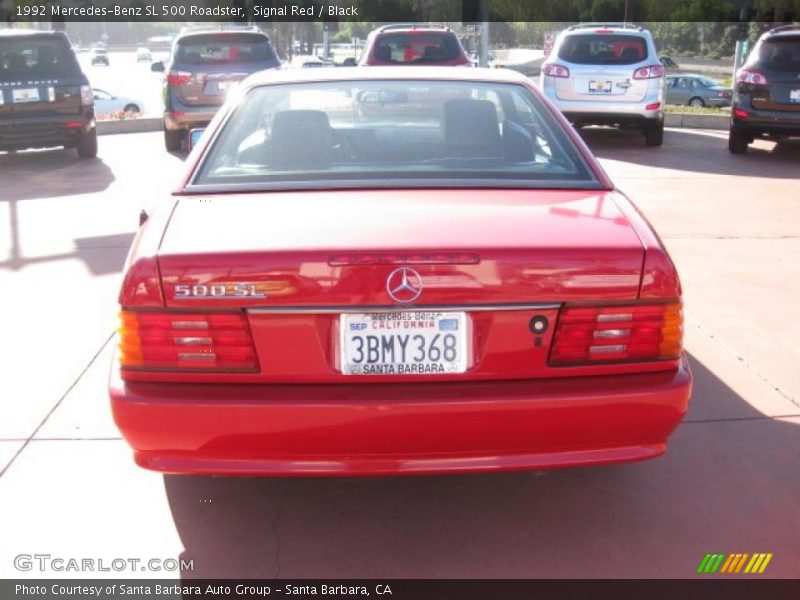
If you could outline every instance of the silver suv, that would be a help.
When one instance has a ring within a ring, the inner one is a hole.
[[[665,90],[665,70],[660,61],[650,32],[633,24],[609,24],[588,23],[573,26],[560,33],[550,55],[543,63],[540,82],[542,91],[575,125],[594,124],[641,128],[648,146],[660,146],[663,141]]]

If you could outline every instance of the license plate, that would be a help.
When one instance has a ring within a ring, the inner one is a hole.
[[[12,90],[12,101],[16,103],[35,102],[40,100],[38,88],[25,88],[21,89],[16,89]]]
[[[800,103],[800,89],[796,89],[798,90],[791,90],[790,93],[790,101],[792,102],[796,102]]]
[[[612,89],[612,81],[607,81],[589,80],[588,86],[589,92],[594,93],[610,93]]]
[[[402,312],[342,314],[340,318],[340,352],[342,373],[348,375],[415,375],[464,373],[467,368],[468,335],[466,314],[462,312],[443,312],[409,311]]]
[[[204,91],[204,95],[224,95],[237,84],[237,82],[231,81],[211,81],[206,84]]]

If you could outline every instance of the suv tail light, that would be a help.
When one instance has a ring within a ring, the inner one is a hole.
[[[678,302],[587,307],[583,306],[567,306],[562,309],[554,336],[549,363],[553,365],[584,364],[677,359],[682,352],[683,323],[682,304]]]
[[[752,85],[764,86],[768,85],[767,78],[761,73],[757,71],[743,68],[739,70],[736,76],[736,81],[740,83],[744,83]]]
[[[639,68],[634,71],[633,75],[633,79],[639,80],[659,78],[663,76],[665,72],[663,65],[657,64],[659,65],[652,65]]]
[[[180,86],[188,83],[191,78],[192,74],[190,72],[176,71],[170,71],[167,75],[167,81],[168,85],[173,86]]]
[[[569,69],[562,65],[552,63],[544,65],[544,75],[549,76],[560,78],[569,78],[570,74]]]
[[[120,314],[119,343],[119,359],[123,369],[151,371],[257,372],[258,365],[250,331],[245,315],[240,312],[212,312],[198,313],[176,312],[145,312],[122,310]]]

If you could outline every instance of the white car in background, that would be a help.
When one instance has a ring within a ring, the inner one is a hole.
[[[650,32],[638,26],[630,24],[581,23],[570,27],[558,35],[552,51],[542,65],[540,87],[543,92],[570,121],[577,125],[604,125],[641,128],[647,146],[661,146],[663,139],[665,104],[665,69],[660,60]]]
[[[150,62],[153,60],[151,51],[145,47],[139,47],[136,52],[137,62],[143,62],[141,61]]]
[[[112,95],[112,94],[101,89],[93,88],[95,111],[96,115],[101,116],[108,116],[121,111],[128,113],[139,114],[144,113],[144,104],[139,100],[126,97]]]

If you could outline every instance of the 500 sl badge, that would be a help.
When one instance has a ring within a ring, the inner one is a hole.
[[[259,284],[249,283],[239,283],[231,284],[225,283],[223,284],[200,284],[194,285],[182,284],[178,284],[174,286],[175,298],[194,299],[200,298],[205,299],[248,298],[267,298],[266,292],[259,291]]]

